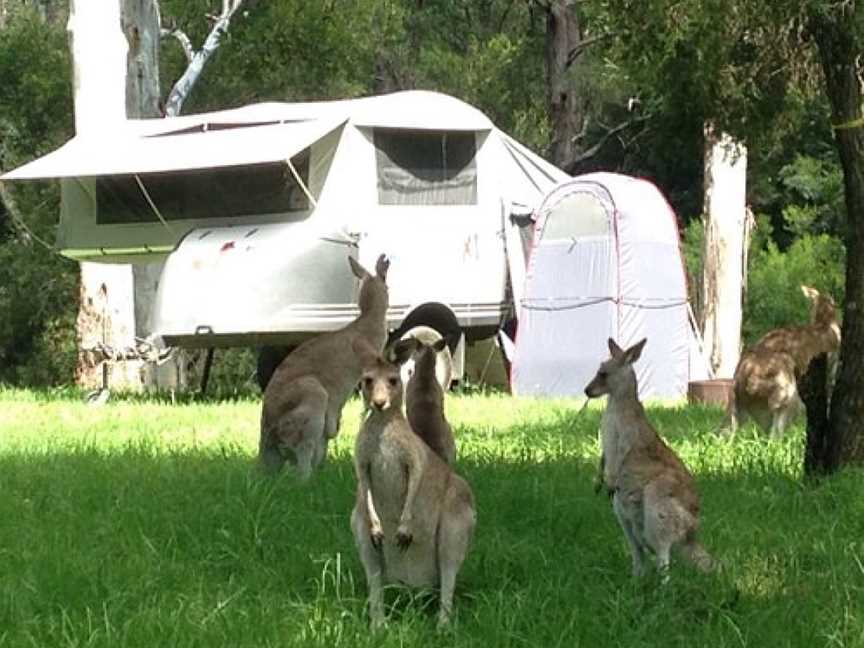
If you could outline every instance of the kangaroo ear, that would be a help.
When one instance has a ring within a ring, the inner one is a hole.
[[[608,338],[607,344],[611,355],[613,359],[618,359],[623,356],[623,351],[618,345],[612,338]]]
[[[395,364],[402,365],[410,359],[420,343],[417,339],[412,337],[403,340],[399,340],[392,348],[391,354]]]
[[[386,281],[386,276],[389,269],[390,263],[389,259],[387,258],[385,254],[381,254],[377,260],[375,268],[376,270],[376,274],[381,280]]]
[[[348,260],[352,273],[359,279],[364,279],[370,276],[368,272],[352,257],[348,256]]]
[[[352,340],[352,349],[353,351],[360,361],[362,367],[367,367],[375,364],[379,357],[379,354],[371,344],[362,338],[358,337]]]
[[[819,297],[820,293],[814,288],[805,285],[801,285],[801,289],[804,295],[809,299],[814,302]]]
[[[640,357],[645,345],[647,341],[647,338],[643,338],[642,340],[629,348],[624,354],[625,360],[628,364],[632,364],[636,362]]]

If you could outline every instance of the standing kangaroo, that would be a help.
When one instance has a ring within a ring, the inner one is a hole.
[[[361,390],[369,412],[357,436],[354,460],[358,484],[355,505],[351,518],[351,527],[365,571],[369,590],[369,610],[373,629],[384,624],[383,586],[388,583],[399,582],[416,587],[440,587],[439,626],[447,625],[450,618],[456,578],[470,545],[476,521],[474,500],[471,488],[412,431],[402,411],[403,389],[399,366],[409,358],[415,347],[412,340],[400,341],[394,348],[396,364],[389,362],[359,339],[354,347],[364,360]]]
[[[444,391],[436,375],[437,356],[448,344],[448,340],[443,338],[429,345],[416,338],[409,338],[406,342],[414,342],[413,350],[414,368],[405,390],[407,418],[412,430],[425,441],[428,446],[451,467],[455,464],[456,448],[453,433],[444,413]]]
[[[647,548],[656,555],[657,568],[667,577],[671,548],[677,548],[680,554],[701,570],[709,571],[715,563],[696,538],[699,524],[699,500],[693,477],[679,458],[664,442],[648,420],[638,397],[637,379],[632,366],[639,358],[647,340],[643,340],[624,351],[610,338],[608,342],[611,358],[601,364],[596,375],[584,390],[589,399],[608,394],[607,406],[602,418],[602,453],[598,488],[604,483],[612,497],[613,508],[631,549],[634,577],[643,574],[643,559]]]
[[[322,334],[302,344],[283,360],[268,383],[263,396],[259,450],[259,460],[266,471],[278,471],[286,460],[295,466],[300,479],[305,479],[325,460],[328,442],[338,434],[343,406],[360,379],[361,365],[352,345],[358,339],[373,349],[382,350],[387,338],[386,314],[388,307],[388,292],[385,280],[390,263],[382,254],[376,262],[376,275],[372,276],[352,258],[348,258],[352,272],[361,282],[358,302],[360,314],[354,321],[339,330]]]
[[[802,292],[811,302],[811,323],[807,325],[784,327],[769,332],[742,354],[734,375],[734,392],[727,411],[726,427],[732,432],[748,417],[753,418],[762,429],[770,429],[772,436],[781,436],[789,423],[803,407],[798,394],[797,381],[806,371],[811,360],[819,354],[836,352],[840,344],[840,328],[836,318],[836,309],[833,299],[808,286],[801,285]]]

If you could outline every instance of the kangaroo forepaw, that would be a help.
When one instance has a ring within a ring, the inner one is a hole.
[[[400,526],[397,531],[396,536],[396,541],[398,546],[400,550],[405,551],[411,544],[413,540],[413,536],[411,532],[404,526]]]
[[[383,531],[379,526],[374,528],[370,529],[370,540],[374,548],[380,550],[383,545],[384,535]]]

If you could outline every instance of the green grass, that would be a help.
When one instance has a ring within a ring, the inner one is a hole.
[[[703,542],[725,564],[722,573],[704,576],[674,562],[671,582],[663,587],[653,578],[633,582],[626,545],[605,496],[592,494],[600,407],[579,414],[575,403],[519,400],[501,396],[453,396],[447,409],[457,431],[458,470],[473,486],[479,513],[476,541],[458,580],[455,632],[440,638],[434,633],[434,599],[394,588],[390,623],[381,635],[369,634],[364,606],[366,587],[347,521],[353,501],[352,445],[360,415],[358,402],[351,402],[343,415],[344,428],[323,471],[304,487],[287,478],[261,480],[253,469],[260,406],[253,400],[180,404],[133,399],[113,401],[103,408],[87,407],[71,394],[48,395],[0,389],[0,646],[432,646],[810,646],[864,646],[864,490],[861,471],[847,471],[817,486],[801,484],[802,431],[799,426],[781,442],[769,442],[747,432],[728,442],[711,434],[722,416],[717,409],[653,408],[650,416],[696,474],[703,498]]]

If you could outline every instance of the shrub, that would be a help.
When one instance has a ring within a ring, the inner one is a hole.
[[[845,283],[845,247],[838,238],[825,234],[815,235],[805,235],[794,241],[786,251],[782,252],[771,242],[764,247],[751,252],[748,287],[745,303],[742,335],[746,344],[752,343],[769,330],[781,326],[804,323],[809,320],[809,303],[800,290],[800,284],[807,284],[831,295],[841,308],[843,302]]]
[[[810,285],[831,295],[841,308],[843,302],[845,283],[845,247],[839,238],[826,234],[811,235],[806,234],[795,240],[787,250],[781,251],[771,238],[770,224],[767,219],[760,217],[751,242],[742,329],[742,337],[745,345],[751,344],[768,331],[781,326],[804,323],[809,320],[809,302],[799,289],[802,284]],[[682,246],[689,283],[689,297],[698,313],[699,308],[698,293],[702,278],[702,249],[704,238],[702,222],[695,218],[685,228]]]

